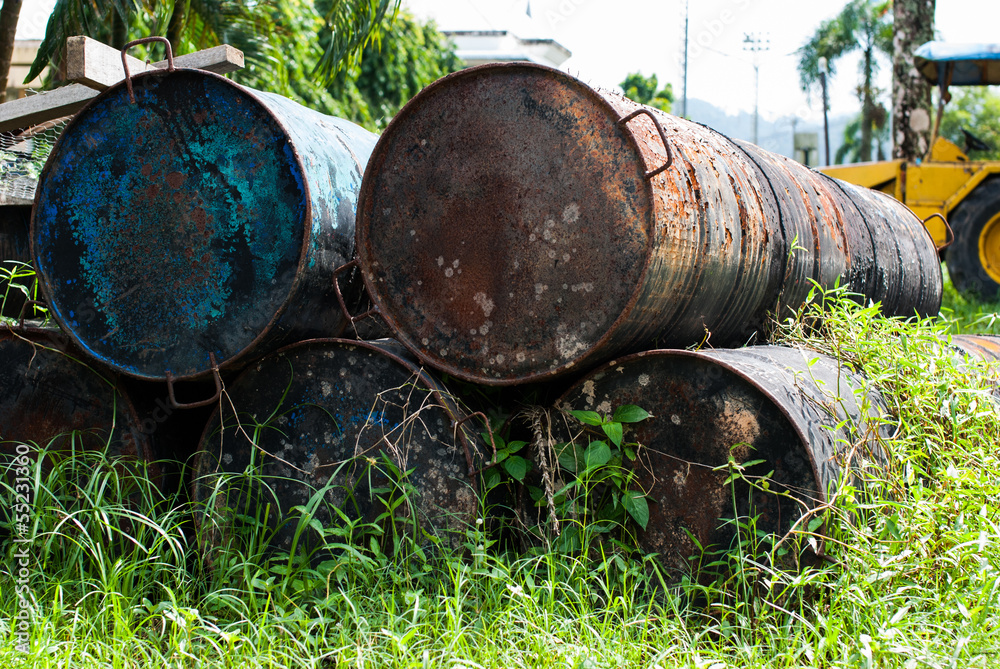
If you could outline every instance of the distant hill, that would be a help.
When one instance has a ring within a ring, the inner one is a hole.
[[[752,141],[753,129],[753,113],[744,112],[734,115],[728,114],[723,110],[705,101],[697,99],[688,99],[688,117],[692,120],[705,125],[729,137],[748,141]],[[792,117],[779,118],[773,121],[768,121],[761,117],[758,128],[758,145],[767,150],[793,158],[793,136]],[[844,130],[851,117],[845,116],[830,117],[830,145],[831,154],[835,155],[840,145]],[[821,156],[820,164],[826,163],[822,157],[823,131],[822,123],[800,121],[795,125],[794,132],[818,132]],[[674,101],[674,113],[680,113],[679,101]]]

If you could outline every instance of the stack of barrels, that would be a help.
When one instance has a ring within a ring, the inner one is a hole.
[[[610,413],[622,404],[638,404],[655,416],[634,428],[647,453],[632,465],[652,511],[641,544],[681,567],[699,545],[726,545],[728,516],[755,513],[775,532],[785,531],[840,478],[845,448],[862,435],[870,458],[879,458],[871,434],[884,408],[858,377],[818,354],[769,346],[734,347],[763,342],[770,324],[801,306],[812,288],[840,285],[892,316],[933,315],[941,303],[941,269],[931,237],[911,212],[893,199],[837,181],[710,129],[593,89],[560,71],[521,63],[467,69],[430,85],[401,111],[380,138],[348,122],[315,113],[279,96],[247,89],[209,72],[171,69],[144,73],[106,90],[70,122],[41,175],[31,222],[32,254],[42,291],[69,350],[121,397],[141,386],[147,410],[113,421],[131,457],[176,456],[195,450],[189,491],[203,509],[228,509],[268,521],[279,549],[320,541],[294,524],[292,508],[304,507],[325,525],[345,516],[370,521],[405,518],[422,531],[454,535],[481,512],[476,485],[493,458],[482,416],[470,416],[441,383],[440,374],[484,387],[544,383],[562,389],[554,406]],[[749,462],[790,495],[746,494],[734,509],[724,464]],[[44,442],[52,430],[11,432],[8,385],[0,402],[0,438]],[[225,529],[202,526],[208,542],[225,541]],[[31,393],[54,393],[53,384],[34,384]],[[370,340],[381,326],[392,339]],[[392,504],[394,486],[408,503]],[[31,337],[17,338],[22,357]]]

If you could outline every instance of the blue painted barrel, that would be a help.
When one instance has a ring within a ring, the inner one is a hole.
[[[357,191],[376,136],[349,122],[320,114],[280,96],[251,90],[205,71],[177,69],[133,76],[134,104],[124,82],[99,95],[68,124],[40,176],[32,222],[32,252],[45,296],[59,325],[89,354],[122,373],[144,379],[197,379],[210,374],[215,362],[220,369],[236,365],[296,338],[339,335],[345,326],[333,288],[334,270],[352,258]],[[361,294],[359,284],[345,287],[348,299]]]

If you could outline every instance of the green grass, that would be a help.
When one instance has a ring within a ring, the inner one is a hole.
[[[1000,301],[980,301],[973,295],[959,293],[955,288],[950,279],[946,267],[942,263],[942,268],[944,280],[944,289],[941,310],[942,318],[953,322],[952,333],[957,334],[977,334],[1000,335]]]
[[[263,552],[264,532],[247,518],[231,542],[212,552],[213,569],[207,569],[186,508],[96,454],[64,460],[49,473],[33,466],[29,477],[33,511],[29,592],[34,612],[29,655],[18,653],[10,630],[18,609],[14,543],[4,542],[0,582],[0,657],[8,667],[572,667],[643,667],[717,669],[728,667],[1000,667],[1000,416],[989,369],[942,346],[950,333],[995,328],[977,305],[949,291],[949,318],[911,322],[885,318],[836,294],[820,296],[799,317],[778,326],[773,341],[824,350],[864,373],[891,406],[886,467],[858,473],[864,489],[843,482],[824,516],[829,529],[828,560],[795,570],[777,568],[747,519],[747,542],[722,559],[728,568],[710,576],[672,580],[659,570],[656,560],[597,542],[588,553],[535,549],[521,555],[504,551],[483,531],[490,523],[469,525],[455,549],[385,536],[378,525],[331,529],[330,541],[352,544],[317,566]],[[802,326],[818,314],[825,320],[817,331]]]

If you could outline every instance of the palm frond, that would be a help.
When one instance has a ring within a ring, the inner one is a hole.
[[[325,47],[314,74],[318,76],[325,85],[331,83],[340,70],[356,66],[360,61],[364,48],[373,43],[377,44],[381,36],[381,28],[386,18],[394,19],[400,6],[400,0],[329,0],[316,5],[324,19]]]

